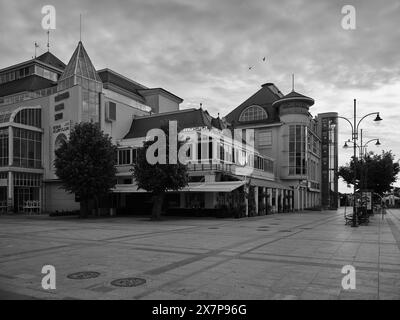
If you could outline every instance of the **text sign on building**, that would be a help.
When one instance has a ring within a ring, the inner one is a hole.
[[[68,135],[69,135],[70,127],[70,121],[67,121],[60,124],[54,125],[52,130],[54,135],[56,135],[60,133],[64,133]]]

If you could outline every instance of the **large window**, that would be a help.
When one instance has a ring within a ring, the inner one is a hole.
[[[306,162],[306,127],[303,125],[290,125],[289,128],[289,175],[305,175],[307,167]]]
[[[263,120],[268,118],[267,112],[262,108],[259,106],[254,105],[247,108],[242,112],[240,116],[239,121],[244,122],[260,120]]]
[[[17,128],[13,128],[13,164],[14,166],[30,168],[41,168],[41,133],[29,130]]]
[[[9,155],[8,146],[9,137],[8,132],[8,128],[4,128],[6,129],[0,129],[0,166],[8,166],[8,159]]]
[[[272,145],[272,131],[263,129],[258,132],[258,147],[260,148],[267,147]]]
[[[122,150],[118,150],[117,157],[117,161],[118,165],[129,165],[133,163],[136,163],[137,157],[137,149],[120,149]]]
[[[82,121],[87,122],[99,122],[99,93],[95,91],[84,89],[82,89]]]

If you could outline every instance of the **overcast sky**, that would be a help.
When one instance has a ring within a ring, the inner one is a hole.
[[[391,150],[400,158],[400,45],[400,0],[354,0],[350,1],[332,0],[246,0],[179,0],[83,1],[22,1],[0,0],[0,68],[29,59],[34,55],[34,41],[40,44],[38,55],[46,50],[47,35],[41,26],[42,17],[41,8],[49,3],[56,7],[56,30],[51,32],[50,50],[67,64],[79,40],[79,14],[83,17],[82,41],[96,68],[110,68],[149,87],[162,87],[185,99],[182,107],[199,107],[200,102],[214,116],[219,112],[222,117],[258,90],[263,83],[274,82],[284,94],[291,91],[291,73],[296,77],[295,90],[315,99],[316,103],[311,109],[312,113],[335,111],[346,117],[352,117],[353,98],[357,98],[359,116],[378,110],[384,120],[379,127],[373,125],[372,117],[361,122],[367,138],[381,138],[381,149],[371,145],[372,151]],[[349,4],[356,8],[356,30],[342,29],[342,7]],[[340,146],[351,136],[349,124],[340,121]],[[352,152],[341,150],[339,164],[348,162]],[[339,191],[347,191],[343,183]]]

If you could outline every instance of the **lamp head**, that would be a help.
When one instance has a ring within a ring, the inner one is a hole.
[[[378,138],[377,141],[375,144],[376,146],[380,146],[381,144]]]
[[[348,147],[347,141],[346,141],[343,147],[345,149],[349,148]]]
[[[383,120],[382,119],[379,114],[378,112],[377,115],[375,119],[374,120],[375,122],[379,122]]]

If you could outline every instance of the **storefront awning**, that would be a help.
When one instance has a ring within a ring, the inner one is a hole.
[[[177,192],[230,192],[244,185],[246,181],[225,181],[223,182],[209,182],[189,183],[187,186]],[[138,189],[137,184],[130,184],[124,185],[116,185],[111,191],[114,193],[136,193],[147,192],[142,189]],[[169,192],[174,192],[173,190]]]
[[[287,190],[293,190],[290,187],[280,183],[273,181],[259,179],[255,179],[251,178],[250,181],[250,185],[254,186],[271,188]]]
[[[246,181],[228,181],[224,182],[215,182],[193,183],[189,183],[189,185],[180,191],[187,192],[231,192],[236,189],[244,185]]]

